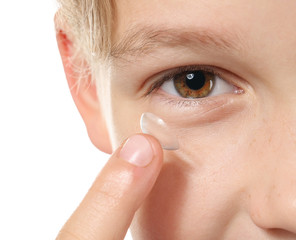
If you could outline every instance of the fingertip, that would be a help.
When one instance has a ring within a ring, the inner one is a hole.
[[[157,139],[150,135],[146,134],[137,134],[130,136],[124,143],[121,148],[119,153],[119,157],[134,165],[138,167],[144,167],[148,166],[151,162],[155,161],[159,162],[162,161],[162,156],[163,154],[161,146]]]
[[[141,134],[141,135],[145,136],[150,143],[154,153],[154,157],[160,161],[161,163],[163,159],[163,151],[162,147],[160,143],[154,136],[148,134],[144,134],[145,133]]]

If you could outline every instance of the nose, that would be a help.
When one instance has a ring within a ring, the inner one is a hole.
[[[283,167],[279,167],[279,169],[275,170],[272,178],[272,182],[266,183],[267,179],[261,179],[262,182],[258,184],[258,187],[253,193],[250,197],[252,199],[251,208],[251,217],[254,223],[261,228],[266,229],[280,229],[291,232],[296,233],[296,191],[295,168],[285,169]]]
[[[254,223],[259,227],[265,229],[279,229],[291,232],[296,234],[296,121],[294,125],[286,121],[280,120],[275,124],[268,126],[260,133],[261,143],[257,148],[257,155],[261,157],[256,159],[258,168],[252,172],[251,177],[252,186],[249,192],[250,215]]]

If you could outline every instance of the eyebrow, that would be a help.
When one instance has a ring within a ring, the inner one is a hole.
[[[192,48],[196,47],[206,49],[212,49],[222,51],[235,51],[237,52],[241,50],[245,44],[242,42],[239,34],[235,32],[226,31],[215,31],[208,29],[198,29],[194,31],[181,28],[160,28],[162,27],[155,28],[148,26],[144,27],[134,27],[128,30],[120,40],[114,44],[111,50],[111,57],[116,58],[123,58],[126,56],[135,56],[143,54],[148,54],[162,47],[164,48],[183,47]]]

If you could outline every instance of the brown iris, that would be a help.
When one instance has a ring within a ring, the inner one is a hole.
[[[213,87],[215,80],[215,74],[208,72],[200,70],[196,71],[185,72],[180,74],[178,74],[174,79],[174,84],[175,88],[180,95],[185,98],[199,98],[206,97],[211,91]]]

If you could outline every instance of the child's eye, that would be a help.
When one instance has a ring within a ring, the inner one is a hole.
[[[221,94],[230,93],[235,91],[235,87],[224,80],[212,72],[204,70],[194,70],[192,71],[186,71],[173,75],[160,86],[160,89],[168,93],[176,96],[180,96],[184,98],[190,98],[194,99],[207,97],[209,96],[213,96]]]
[[[191,66],[187,67],[182,67],[164,74],[159,81],[156,82],[151,88],[149,92],[150,93],[159,89],[167,93],[172,95],[177,96],[184,98],[195,99],[218,95],[228,93],[236,93],[238,89],[233,85],[227,82],[220,77],[213,69],[209,67],[199,66]]]

